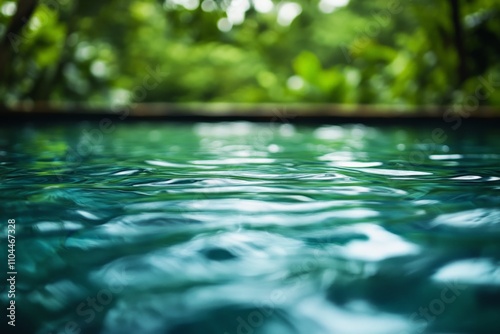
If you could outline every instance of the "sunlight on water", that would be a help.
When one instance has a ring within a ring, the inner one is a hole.
[[[487,332],[499,324],[500,304],[500,196],[500,135],[494,129],[449,133],[447,143],[422,142],[432,129],[354,125],[305,127],[288,124],[257,124],[238,122],[210,124],[120,124],[113,133],[97,136],[93,123],[58,126],[3,128],[0,138],[1,211],[4,220],[16,218],[18,279],[16,301],[19,326],[27,333],[215,333],[219,334],[332,333],[418,333]],[[2,224],[1,237],[6,240],[7,228]]]

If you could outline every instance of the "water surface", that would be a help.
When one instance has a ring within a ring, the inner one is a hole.
[[[17,220],[17,329],[35,333],[216,333],[220,334],[329,333],[489,333],[500,327],[500,134],[494,129],[462,129],[455,131],[443,124],[444,136],[433,136],[433,127],[374,127],[359,125],[294,126],[289,124],[255,124],[244,123],[186,124],[149,123],[117,124],[105,134],[96,123],[2,127],[0,139],[1,254],[6,254],[6,219]],[[4,285],[1,300],[8,302]]]

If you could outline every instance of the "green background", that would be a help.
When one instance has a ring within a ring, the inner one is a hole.
[[[286,1],[254,0],[165,0],[141,0],[79,1],[75,0],[13,1],[0,0],[0,103],[9,106],[22,101],[79,102],[102,106],[138,102],[163,102],[326,103],[396,105],[459,105],[463,106],[500,105],[500,65],[498,56],[500,47],[500,3],[494,0],[462,1],[401,0],[381,1],[304,0]],[[33,14],[16,17],[16,9],[28,7],[35,2]]]

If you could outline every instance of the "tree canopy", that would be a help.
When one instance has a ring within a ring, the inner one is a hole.
[[[361,104],[416,105],[464,103],[469,96],[476,96],[480,104],[500,106],[500,3],[495,0],[401,0],[379,1],[345,0],[112,0],[105,1],[89,0],[0,0],[0,101],[8,105],[21,101],[82,102],[99,105],[128,102],[313,102]]]

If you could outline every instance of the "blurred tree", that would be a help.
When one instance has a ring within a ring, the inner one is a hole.
[[[474,94],[478,78],[499,75],[500,4],[494,0],[403,1],[319,0],[111,0],[107,1],[87,0],[0,0],[0,103],[12,104],[28,100],[59,102],[76,101],[102,105],[155,101],[180,102],[203,101],[252,102],[318,102],[396,104],[404,105],[457,103],[469,94]],[[500,93],[495,89],[481,104],[500,104]],[[157,81],[145,81],[152,73],[157,73]]]
[[[0,81],[5,80],[9,70],[8,65],[10,63],[13,53],[18,53],[18,45],[20,42],[20,37],[19,35],[24,27],[30,20],[36,8],[38,1],[36,0],[20,0],[17,5],[17,9],[11,19],[0,41]],[[5,5],[1,7],[5,7]]]

